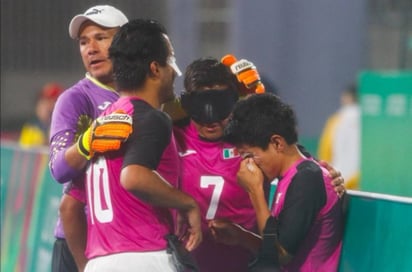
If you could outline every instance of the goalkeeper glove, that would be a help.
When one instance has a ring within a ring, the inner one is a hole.
[[[97,118],[92,124],[79,138],[77,142],[77,148],[79,153],[89,160],[91,159],[96,152],[100,153],[117,150],[120,148],[122,142],[126,141],[128,137],[132,132],[132,117],[129,115],[121,111],[117,111],[107,115]]]
[[[265,93],[265,88],[262,82],[259,74],[255,65],[251,62],[245,59],[238,60],[232,55],[228,54],[223,57],[221,61],[225,66],[229,67],[231,71],[237,77],[238,82],[242,84],[243,90],[240,92],[251,93]]]

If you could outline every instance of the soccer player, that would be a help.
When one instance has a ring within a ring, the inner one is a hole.
[[[181,189],[191,195],[198,201],[202,215],[203,242],[193,253],[201,271],[235,271],[239,272],[246,271],[253,256],[246,250],[238,246],[230,246],[216,243],[210,234],[208,222],[216,218],[225,218],[241,225],[250,230],[254,230],[256,225],[254,211],[247,194],[236,182],[236,175],[241,159],[236,152],[233,146],[222,141],[223,130],[226,125],[231,110],[238,99],[238,90],[236,79],[227,67],[215,59],[207,58],[194,61],[186,69],[184,81],[185,92],[182,96],[181,101],[183,107],[191,119],[189,123],[182,126],[175,126],[174,131],[180,147],[179,153],[181,162],[182,175],[181,180]]]
[[[85,13],[74,16],[69,25],[69,33],[71,38],[78,41],[82,61],[87,72],[85,78],[66,90],[58,99],[52,115],[50,138],[50,157],[49,166],[53,177],[60,183],[67,183],[75,179],[83,180],[83,173],[89,161],[79,153],[76,144],[78,136],[88,128],[92,120],[96,119],[110,104],[118,99],[118,95],[114,90],[112,71],[112,64],[108,56],[108,49],[114,35],[122,25],[129,21],[121,11],[111,6],[100,5],[89,8]],[[56,239],[53,250],[52,267],[52,272],[65,272],[82,271],[87,261],[84,252],[86,241],[86,218],[84,213],[85,201],[84,195],[75,196],[64,194],[60,206],[60,216],[56,225],[55,234]]]
[[[176,75],[180,73],[176,64],[172,45],[163,26],[154,21],[137,19],[125,24],[116,35],[109,50],[110,58],[113,63],[113,72],[117,89],[121,98],[110,106],[103,115],[121,111],[133,119],[133,132],[119,151],[109,152],[94,158],[86,174],[86,187],[88,206],[88,230],[86,254],[89,259],[85,271],[90,272],[119,271],[157,271],[161,272],[176,271],[171,255],[167,250],[166,234],[174,233],[173,215],[170,209],[176,209],[187,225],[186,249],[190,251],[196,248],[202,240],[200,225],[200,209],[193,198],[177,189],[179,173],[179,163],[177,150],[172,132],[172,123],[169,116],[159,110],[161,104],[174,98],[173,85]],[[84,140],[80,140],[78,144],[83,151]]]
[[[251,252],[237,245],[225,245],[214,241],[210,227],[215,220],[224,220],[233,222],[250,231],[257,231],[255,212],[247,193],[236,183],[236,176],[241,160],[234,146],[222,140],[223,131],[229,120],[229,116],[233,107],[239,98],[240,87],[236,78],[226,66],[217,60],[212,58],[197,59],[187,67],[184,80],[185,92],[181,98],[182,105],[189,117],[189,122],[179,121],[174,130],[180,148],[179,152],[182,170],[181,189],[191,195],[198,201],[202,214],[202,220],[203,242],[193,253],[201,271],[235,272],[248,271],[248,265],[253,259]],[[338,187],[342,182],[339,176],[332,170]],[[249,93],[254,91],[248,89]],[[175,109],[173,113],[179,112]]]
[[[237,177],[239,183],[248,194],[255,209],[260,238],[234,225],[225,230],[231,230],[234,239],[232,243],[241,245],[255,253],[259,252],[259,261],[271,264],[275,267],[280,265],[283,271],[337,271],[342,242],[343,224],[342,202],[335,193],[326,169],[313,160],[307,158],[300,151],[297,145],[298,138],[295,114],[291,107],[280,100],[277,96],[268,94],[255,94],[237,104],[234,109],[232,118],[225,130],[225,140],[235,145],[243,159]],[[264,180],[272,180],[279,177],[275,199],[272,207],[267,207],[263,186]],[[217,238],[225,225],[215,224],[213,227]],[[228,233],[224,231],[224,242],[229,240]]]

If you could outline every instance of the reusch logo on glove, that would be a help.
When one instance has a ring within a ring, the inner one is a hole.
[[[232,73],[236,74],[244,70],[249,69],[255,68],[253,64],[253,63],[250,62],[244,59],[242,59],[230,67],[232,72]]]
[[[131,124],[132,123],[132,119],[130,115],[126,114],[118,114],[114,113],[106,116],[102,116],[100,121],[104,122],[109,121],[123,121],[127,122]]]

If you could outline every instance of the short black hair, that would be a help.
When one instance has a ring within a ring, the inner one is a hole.
[[[156,61],[163,65],[167,65],[167,59],[170,53],[167,41],[164,35],[167,35],[166,29],[158,21],[147,19],[136,19],[130,21],[121,27],[114,37],[111,45],[109,49],[109,57],[113,64],[113,75],[117,90],[127,90],[139,88],[143,85],[146,77],[150,72],[150,66],[151,62]]]
[[[206,87],[211,87],[215,85],[227,85],[231,90],[237,91],[236,78],[232,73],[229,68],[215,58],[208,57],[206,58],[201,58],[194,61],[187,66],[184,76],[184,87],[186,92],[191,92],[203,89]]]
[[[254,94],[237,102],[233,111],[232,117],[224,132],[224,140],[236,146],[247,145],[261,148],[266,151],[272,136],[276,134],[282,136],[288,144],[296,144],[298,140],[297,125],[297,120],[294,112],[290,105],[285,103],[276,95],[268,93],[262,94]]]

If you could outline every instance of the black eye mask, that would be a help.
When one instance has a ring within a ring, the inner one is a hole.
[[[231,112],[234,106],[238,99],[238,95],[236,91],[231,90],[227,89],[228,90],[215,90],[195,91],[188,93],[182,93],[181,98],[182,107],[193,120],[198,123],[203,124],[209,124],[221,121],[227,118]]]

